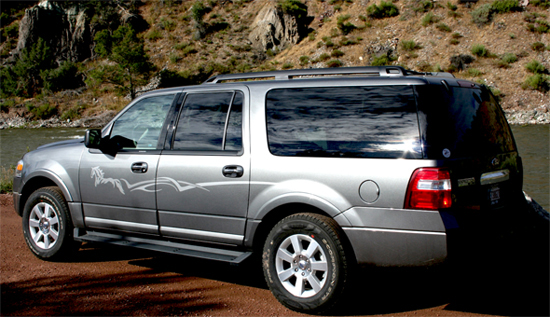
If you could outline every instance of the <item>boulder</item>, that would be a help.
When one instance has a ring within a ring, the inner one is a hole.
[[[283,13],[280,9],[273,5],[265,7],[260,11],[251,25],[251,31],[249,35],[249,39],[252,43],[252,47],[259,51],[266,51],[269,49],[279,48],[281,49],[289,45],[298,43],[301,38],[300,33],[300,27],[295,17],[291,15]]]

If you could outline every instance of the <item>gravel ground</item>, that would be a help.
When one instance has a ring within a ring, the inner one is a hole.
[[[0,195],[0,250],[1,316],[73,316],[77,315],[144,316],[188,315],[197,316],[300,316],[278,303],[266,287],[261,271],[249,263],[241,266],[231,266],[227,264],[145,252],[138,250],[99,245],[87,244],[68,262],[45,262],[34,257],[24,243],[21,227],[21,218],[14,212],[11,195]],[[549,249],[547,237],[534,237],[511,241],[491,252],[475,253],[452,264],[430,269],[367,269],[357,279],[358,285],[346,300],[345,306],[334,314],[343,316],[356,315],[407,316],[493,316],[498,315],[549,316]]]

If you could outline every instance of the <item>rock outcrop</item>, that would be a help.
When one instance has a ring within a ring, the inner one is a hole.
[[[290,44],[297,44],[301,38],[300,31],[300,27],[296,18],[291,15],[283,13],[280,9],[275,6],[266,6],[257,15],[251,26],[251,31],[249,35],[249,40],[251,41],[254,48],[259,51],[266,51],[269,49],[282,49]]]
[[[76,4],[66,9],[64,9],[54,2],[48,1],[42,1],[37,5],[25,11],[25,15],[21,21],[19,31],[19,40],[14,55],[18,55],[24,48],[29,48],[41,38],[46,42],[58,64],[62,61],[81,61],[93,55],[93,49],[92,34],[86,16],[85,12],[80,5]]]

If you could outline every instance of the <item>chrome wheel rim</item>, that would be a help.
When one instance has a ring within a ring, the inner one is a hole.
[[[279,246],[276,255],[276,265],[277,277],[285,289],[294,296],[301,298],[306,298],[314,296],[319,293],[329,277],[327,259],[325,252],[316,240],[311,236],[300,234],[288,236]]]
[[[42,202],[35,205],[32,210],[29,217],[29,231],[35,245],[40,248],[46,250],[53,248],[58,240],[60,228],[58,214],[53,206],[44,202]]]

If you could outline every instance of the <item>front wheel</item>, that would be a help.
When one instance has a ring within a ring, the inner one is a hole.
[[[60,189],[56,187],[45,187],[37,190],[31,194],[25,205],[23,213],[23,233],[27,244],[31,251],[39,258],[46,260],[54,260],[58,259],[77,248],[78,244],[73,239],[73,227],[69,217],[68,207]]]
[[[289,216],[280,221],[270,233],[264,246],[263,255],[263,266],[265,278],[272,293],[282,304],[293,310],[308,313],[321,313],[330,310],[340,298],[348,279],[349,269],[349,261],[344,250],[343,242],[343,234],[341,230],[333,219],[322,215],[306,213],[302,213]]]

